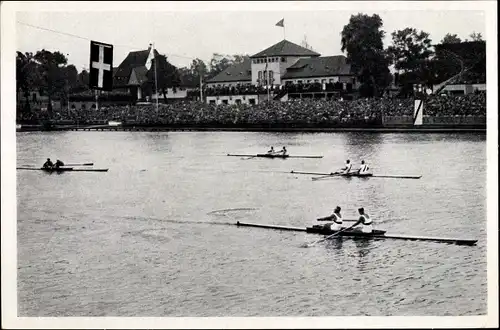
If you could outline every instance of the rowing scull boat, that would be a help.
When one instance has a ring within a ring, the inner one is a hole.
[[[244,157],[250,157],[269,158],[323,158],[323,156],[295,156],[279,154],[258,154],[254,155],[246,154],[227,154],[227,156]]]
[[[50,173],[55,172],[64,172],[68,171],[79,172],[106,172],[109,170],[107,169],[98,169],[78,168],[69,167],[51,168],[40,168],[22,167],[18,167],[15,169],[20,170],[34,170],[48,172]]]
[[[386,231],[380,230],[375,230],[371,233],[366,233],[351,231],[340,232],[339,237],[353,237],[367,239],[394,239],[401,240],[424,241],[428,241],[460,245],[466,245],[471,246],[476,244],[478,240],[452,238],[419,236],[397,235],[392,235],[386,234]],[[247,223],[238,222],[236,224],[237,226],[262,228],[271,229],[293,231],[299,231],[308,233],[312,233],[324,235],[331,235],[337,232],[325,228],[321,226],[316,226],[303,228],[299,227],[294,227],[271,225]]]
[[[368,178],[366,177],[373,178],[389,178],[412,179],[420,179],[423,175],[418,176],[400,175],[375,175],[371,173],[364,174],[360,174],[355,172],[345,174],[337,173],[333,173],[311,172],[293,171],[293,170],[289,173],[293,174],[297,174],[314,175],[320,176],[322,178],[337,177],[355,177]],[[321,178],[320,177],[312,178],[312,180],[317,180]]]

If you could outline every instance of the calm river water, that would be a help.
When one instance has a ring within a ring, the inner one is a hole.
[[[108,173],[83,172],[51,174],[34,171],[17,171],[18,224],[18,316],[338,316],[342,315],[403,316],[485,315],[487,310],[486,265],[486,136],[474,134],[306,133],[179,132],[35,132],[17,134],[17,165],[42,164],[47,157],[68,162],[94,162],[96,168],[110,168]],[[300,248],[302,244],[322,237],[310,234],[233,226],[236,221],[304,227],[315,223],[317,217],[328,215],[336,205],[342,206],[344,218],[354,218],[358,207],[363,206],[374,219],[376,228],[399,234],[472,238],[480,240],[476,246],[469,247],[428,242],[389,240],[331,240],[309,248]],[[314,181],[309,176],[284,173],[293,170],[330,172],[342,166],[347,157],[357,165],[364,158],[376,174],[422,175],[421,180],[372,178],[367,180],[338,178]],[[266,151],[272,145],[279,149],[286,145],[291,155],[324,155],[322,159],[274,159],[227,157],[227,153],[253,154]]]

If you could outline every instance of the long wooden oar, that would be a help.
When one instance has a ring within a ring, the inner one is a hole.
[[[312,180],[317,180],[329,178],[338,176],[342,176],[343,174],[338,172],[334,172],[328,175],[324,175],[316,177],[313,177]]]
[[[422,175],[418,176],[406,176],[388,175],[373,175],[369,177],[382,178],[392,178],[409,179],[419,179],[423,176]]]
[[[327,236],[327,237],[316,241],[312,243],[303,245],[303,247],[310,247],[320,242],[326,241],[327,240],[338,235],[343,232],[353,228],[356,224],[341,230],[331,235]]]
[[[65,166],[92,166],[95,164],[93,163],[68,163],[70,164],[65,164]]]
[[[355,222],[359,220],[353,219],[342,219],[343,222]],[[318,218],[317,221],[331,221],[329,220],[323,220],[323,218]]]
[[[315,172],[307,172],[295,171],[293,170],[289,173],[296,174],[300,174],[313,175],[317,175],[326,176],[335,174],[333,172],[329,173]]]

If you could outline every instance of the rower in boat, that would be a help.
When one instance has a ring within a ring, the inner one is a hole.
[[[352,165],[349,159],[345,161],[347,162],[346,163],[344,167],[340,170],[339,174],[346,174],[350,173],[350,171],[352,167]]]
[[[360,168],[359,168],[357,173],[360,174],[364,175],[369,174],[369,168],[367,164],[366,164],[364,160],[363,161],[362,159],[361,164]]]
[[[337,206],[334,210],[333,214],[329,216],[317,219],[319,221],[327,221],[331,220],[334,222],[325,224],[324,227],[325,229],[329,229],[333,231],[337,231],[342,229],[342,223],[343,225],[342,217],[340,211],[341,211],[341,207]]]
[[[280,154],[281,152],[284,157],[287,153],[287,149],[286,151],[285,145],[280,152]]]
[[[51,158],[47,158],[47,161],[43,164],[43,168],[46,169],[51,169],[55,166],[54,165],[50,159]]]
[[[61,167],[62,166],[64,166],[64,163],[58,159],[57,158],[55,165],[53,166],[57,169]]]
[[[274,148],[275,147],[271,146],[270,150],[268,150],[267,154],[274,154],[275,152]]]
[[[363,207],[362,207],[358,209],[360,216],[358,220],[353,226],[353,231],[360,231],[364,233],[372,233],[373,231],[372,220],[368,214],[366,214]]]

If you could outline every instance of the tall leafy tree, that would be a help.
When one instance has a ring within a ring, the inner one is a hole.
[[[48,95],[48,111],[52,112],[52,107],[51,103],[55,96],[60,96],[64,91],[66,83],[65,75],[63,67],[67,64],[67,58],[61,53],[57,51],[52,53],[52,52],[43,49],[37,52],[34,56],[35,61],[39,64],[41,83],[41,89]]]
[[[361,96],[378,96],[383,89],[389,85],[390,81],[390,73],[388,68],[389,62],[389,58],[386,53],[383,46],[383,39],[386,33],[382,30],[383,22],[379,15],[375,14],[371,16],[362,13],[351,16],[348,24],[344,26],[341,35],[341,50],[347,53],[348,60],[362,85],[360,89]]]
[[[35,61],[34,54],[30,52],[23,53],[18,51],[16,54],[16,87],[17,91],[16,96],[17,96],[19,92],[23,94],[25,101],[21,111],[29,112],[30,110],[29,95],[31,91],[38,90],[40,85],[40,75],[39,66],[37,62]]]
[[[398,84],[403,87],[403,93],[407,94],[412,91],[412,85],[416,83],[427,83],[430,78],[429,76],[431,72],[430,63],[430,56],[433,54],[431,40],[428,33],[411,28],[405,28],[405,29],[392,32],[392,45],[388,47],[388,52],[398,74]]]
[[[458,34],[451,34],[449,33],[444,36],[445,37],[441,40],[441,44],[449,44],[460,43],[463,41],[456,35]]]
[[[243,63],[244,61],[250,59],[248,55],[237,54],[233,55],[227,55],[216,53],[214,53],[209,63],[210,71],[209,69],[208,78],[212,78],[225,70],[229,67],[236,64]]]
[[[470,35],[469,37],[473,40],[471,41],[483,41],[483,38],[481,33],[476,33],[474,30]]]
[[[168,62],[166,55],[157,55],[150,69],[147,74],[148,82],[147,84],[150,91],[154,91],[155,77],[155,67],[157,64],[156,71],[156,81],[158,85],[158,91],[162,93],[164,101],[166,102],[167,98],[166,99],[167,89],[170,88],[175,88],[179,87],[180,83],[180,76],[178,70],[175,66]]]

